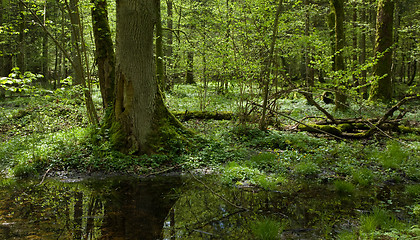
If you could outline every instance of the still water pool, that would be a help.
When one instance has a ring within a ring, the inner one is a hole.
[[[333,239],[335,235],[341,231],[354,228],[360,215],[371,210],[373,205],[382,205],[396,213],[400,219],[408,218],[406,206],[412,200],[399,192],[398,186],[376,188],[357,191],[350,195],[337,193],[331,185],[296,183],[285,187],[280,191],[259,191],[253,188],[244,188],[228,187],[214,181],[208,176],[200,182],[190,176],[168,176],[144,178],[129,176],[120,177],[61,179],[49,179],[40,185],[38,181],[20,181],[8,179],[2,180],[0,187],[0,239],[221,239],[254,239],[252,229],[256,221],[266,218],[274,219],[286,223],[281,238],[286,239]]]

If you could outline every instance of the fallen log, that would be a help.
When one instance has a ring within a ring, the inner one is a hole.
[[[179,120],[183,121],[187,121],[191,119],[195,119],[210,120],[208,119],[217,120],[232,120],[234,117],[234,113],[229,111],[212,112],[204,111],[179,111],[175,112],[172,112],[174,116],[176,116]]]
[[[355,139],[359,139],[371,137],[378,129],[373,127],[369,128],[367,125],[358,123],[356,124],[341,124],[337,125],[315,124],[306,123],[305,125],[299,124],[297,128],[301,131],[305,131],[315,133],[324,133],[326,132],[332,135],[338,136],[344,138]],[[381,132],[390,131],[400,133],[411,133],[420,134],[420,128],[415,127],[411,127],[397,124],[389,123],[385,123],[378,127]]]

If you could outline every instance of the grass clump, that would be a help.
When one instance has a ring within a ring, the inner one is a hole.
[[[235,162],[230,162],[225,167],[222,172],[222,176],[221,180],[226,184],[235,184],[239,186],[254,185],[258,186],[267,190],[275,189],[278,184],[286,181],[286,179],[280,176],[272,175],[268,175],[256,168],[241,165]]]
[[[368,238],[372,238],[374,236],[385,236],[390,232],[394,233],[404,229],[404,223],[400,222],[393,214],[386,210],[382,209],[378,207],[374,207],[372,213],[363,215],[360,218],[360,228],[362,239]]]
[[[335,190],[341,195],[350,195],[354,193],[355,191],[355,186],[350,182],[349,182],[342,180],[335,180],[334,183]]]
[[[406,185],[405,190],[406,193],[411,196],[415,198],[416,198],[420,199],[420,184],[415,184],[413,185]]]
[[[314,176],[321,172],[321,170],[319,166],[314,162],[308,161],[304,161],[296,164],[294,170],[296,174],[303,176]]]
[[[368,186],[372,184],[374,180],[375,177],[373,171],[372,171],[368,168],[361,168],[359,169],[354,169],[352,173],[352,177],[354,182],[361,186]]]
[[[286,172],[286,165],[282,160],[280,157],[279,153],[267,152],[261,152],[257,154],[252,156],[249,160],[245,162],[245,165],[252,167],[254,167],[267,172],[282,173]]]
[[[282,222],[272,219],[268,218],[263,218],[259,220],[257,220],[251,224],[251,229],[253,234],[256,239],[261,240],[272,240],[279,239],[281,234],[284,230],[288,223],[284,221]]]
[[[340,232],[336,238],[338,240],[358,240],[359,238],[358,234],[357,232],[349,231],[342,231],[344,232]]]
[[[388,169],[394,169],[399,170],[408,160],[410,155],[407,149],[402,146],[399,142],[394,141],[390,141],[389,143],[388,141],[386,148],[382,150],[378,149],[374,149],[369,155],[369,159],[372,160],[376,160],[383,168]]]

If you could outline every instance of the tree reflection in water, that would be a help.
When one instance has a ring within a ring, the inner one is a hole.
[[[253,239],[255,234],[253,227],[262,220],[267,219],[283,229],[278,236],[283,239],[331,239],[343,230],[355,228],[361,213],[370,210],[372,206],[378,204],[384,190],[388,193],[387,198],[392,204],[392,209],[399,209],[400,218],[407,218],[407,213],[404,207],[415,201],[403,194],[395,194],[401,190],[388,188],[359,190],[350,195],[343,195],[335,192],[333,186],[326,184],[291,183],[279,187],[277,192],[259,191],[255,188],[243,189],[221,185],[209,177],[205,177],[206,186],[194,179],[175,177],[140,178],[134,177],[115,177],[101,180],[86,180],[74,182],[47,181],[43,184],[5,180],[0,181],[0,239],[163,239]]]
[[[0,239],[134,239],[160,239],[164,220],[176,200],[176,195],[171,191],[180,185],[181,181],[179,177],[153,178],[148,179],[119,177],[102,180],[89,180],[71,183],[56,181],[48,181],[40,186],[34,183],[15,183],[0,187]]]

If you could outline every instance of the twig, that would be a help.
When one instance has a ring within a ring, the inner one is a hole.
[[[384,115],[381,119],[380,118],[376,124],[378,126],[379,126],[386,121],[389,117],[393,115],[393,113],[397,110],[404,104],[409,101],[414,100],[420,99],[420,96],[412,96],[410,97],[406,97],[401,100],[396,104],[389,109]]]
[[[145,177],[149,177],[149,176],[161,174],[169,171],[176,168],[186,164],[187,163],[181,163],[183,164],[179,164],[169,168],[159,171],[150,173],[146,175],[145,176]]]
[[[42,185],[48,173],[51,169],[50,167],[44,174],[41,181],[38,185]]]
[[[331,120],[334,124],[337,124],[336,119],[325,109],[320,106],[313,98],[311,94],[313,94],[308,92],[302,91],[297,91],[300,93],[306,98],[308,102],[314,106],[320,111],[325,114],[327,118]]]
[[[345,140],[345,139],[338,136],[325,131],[317,128],[315,128],[304,123],[289,116],[280,112],[276,111],[272,109],[267,109],[270,111],[274,113],[284,117],[288,119],[303,125],[307,127],[317,131],[334,137],[341,140]],[[261,105],[257,103],[251,102],[253,104],[257,106],[262,107]]]

